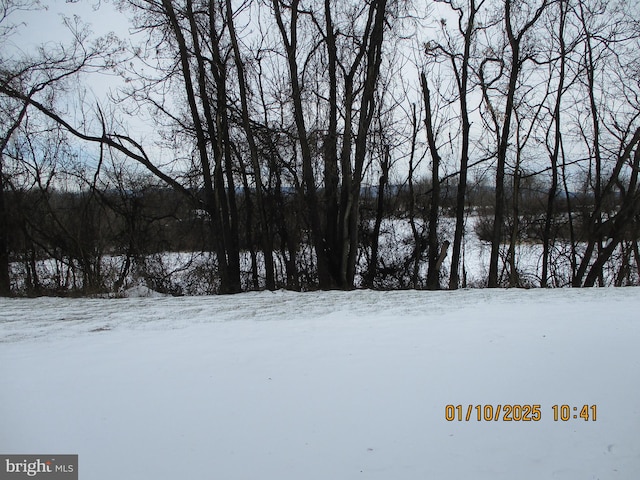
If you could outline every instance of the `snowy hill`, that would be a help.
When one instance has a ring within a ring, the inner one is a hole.
[[[152,297],[112,299],[0,299],[0,451],[4,453],[79,453],[80,478],[95,480],[223,479],[227,480],[428,479],[520,480],[535,479],[635,479],[640,471],[640,317],[640,288],[619,289],[485,290],[446,292],[383,292],[251,293],[226,297]]]

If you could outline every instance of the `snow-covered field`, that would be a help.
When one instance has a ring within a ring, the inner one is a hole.
[[[640,288],[621,289],[479,290],[449,292],[263,292],[224,297],[146,297],[115,299],[67,299],[53,298],[0,300],[0,453],[79,453],[81,480],[206,479],[237,480],[420,479],[503,480],[552,479],[637,479],[640,472]],[[476,405],[492,405],[539,405],[540,421],[477,420]],[[596,420],[572,419],[585,405],[596,406]],[[569,405],[570,420],[554,421],[553,405]],[[446,405],[454,405],[455,421],[445,420]],[[461,405],[462,421],[458,421],[456,406]]]

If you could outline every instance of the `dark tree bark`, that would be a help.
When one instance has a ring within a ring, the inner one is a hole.
[[[306,203],[316,255],[320,288],[353,289],[358,247],[358,232],[360,196],[364,166],[368,151],[368,138],[376,104],[375,98],[382,54],[386,13],[386,0],[374,0],[367,7],[367,22],[357,51],[349,68],[339,61],[330,1],[324,3],[325,21],[323,27],[316,23],[326,45],[329,79],[329,123],[323,146],[324,174],[324,198],[326,209],[321,216],[313,159],[307,136],[296,55],[297,49],[297,25],[300,6],[299,0],[294,0],[290,6],[289,31],[287,32],[282,16],[281,3],[275,0],[272,6],[285,49],[289,71],[294,116],[301,152]],[[342,147],[338,158],[338,68],[342,69],[344,76],[342,122]],[[362,74],[362,83],[356,85],[357,76]],[[360,106],[355,105],[359,92]]]
[[[548,284],[551,238],[551,228],[554,220],[558,183],[558,159],[560,154],[562,141],[561,116],[562,110],[562,97],[564,92],[564,88],[567,52],[565,38],[565,31],[566,11],[565,6],[566,0],[559,0],[559,26],[558,35],[560,51],[560,55],[559,59],[560,65],[558,84],[553,116],[553,120],[555,128],[554,133],[554,144],[550,154],[551,180],[551,184],[548,192],[546,214],[542,238],[543,247],[542,262],[541,287],[546,288]]]
[[[348,255],[342,254],[347,261],[342,267],[342,274],[345,286],[352,288],[354,281],[357,256],[358,242],[359,204],[364,164],[367,151],[367,143],[371,124],[375,110],[375,94],[380,70],[386,13],[386,0],[376,0],[371,3],[371,8],[375,8],[375,18],[369,39],[366,57],[366,68],[363,89],[360,106],[357,134],[355,140],[355,151],[353,177],[350,188],[349,197],[349,204],[350,208],[348,226]]]
[[[2,150],[0,150],[0,296],[10,296],[11,292],[10,276],[9,247],[9,228],[8,213],[6,208],[5,195],[5,181],[3,171],[3,165]]]
[[[589,182],[593,184],[593,190],[595,209],[592,213],[589,222],[587,245],[585,252],[572,280],[572,286],[580,286],[594,251],[600,252],[603,247],[603,239],[597,235],[601,230],[600,226],[602,222],[602,213],[601,205],[603,201],[602,170],[601,135],[600,131],[601,127],[600,115],[596,95],[596,61],[594,57],[593,33],[588,25],[588,20],[584,2],[579,1],[579,19],[585,36],[584,45],[584,56],[586,84],[589,101],[589,109],[592,126],[592,140],[590,148],[594,162],[593,171],[590,166]],[[598,277],[602,280],[602,274]]]
[[[319,288],[324,289],[331,289],[337,286],[330,273],[329,260],[329,254],[320,219],[320,211],[312,155],[307,131],[304,118],[304,109],[302,101],[302,92],[296,56],[297,50],[299,0],[293,0],[290,9],[291,13],[289,31],[285,27],[282,17],[279,0],[273,0],[272,4],[277,23],[283,42],[288,63],[294,114],[302,160],[304,190],[308,213],[310,219],[311,233],[316,255]]]
[[[5,198],[5,193],[8,189],[4,174],[4,153],[12,136],[23,121],[29,105],[28,101],[25,101],[16,119],[11,125],[0,142],[0,296],[11,296],[10,270],[9,233],[10,229],[8,209]]]
[[[244,195],[244,208],[246,213],[245,218],[245,240],[251,260],[251,277],[254,290],[259,290],[260,286],[258,268],[257,254],[254,246],[256,242],[256,230],[253,225],[254,221],[254,203],[249,183],[247,170],[244,162],[240,154],[236,152],[236,157],[238,160],[239,167],[242,178],[243,191]]]
[[[376,215],[371,242],[371,258],[367,273],[365,274],[364,286],[371,289],[374,285],[374,281],[378,268],[379,236],[384,213],[385,189],[387,185],[390,166],[390,161],[389,146],[384,146],[385,151],[383,159],[381,163],[381,174],[378,185]]]
[[[440,288],[440,275],[438,262],[439,256],[438,227],[438,223],[440,199],[440,184],[439,173],[441,158],[437,148],[431,108],[430,92],[428,86],[426,77],[423,71],[421,75],[421,84],[425,109],[425,122],[427,133],[427,138],[432,160],[432,182],[431,201],[429,217],[428,238],[428,259],[427,288],[431,290],[436,290]]]
[[[519,160],[513,175],[513,179],[512,188],[513,192],[512,205],[512,221],[509,245],[507,256],[509,268],[509,287],[515,287],[520,286],[520,280],[517,265],[515,252],[518,238],[519,237],[520,211],[520,189],[521,175],[519,169]]]
[[[234,239],[231,222],[229,222],[229,210],[224,190],[222,158],[225,153],[222,146],[225,125],[222,126],[222,132],[217,132],[213,111],[206,88],[206,64],[200,49],[200,40],[191,1],[187,0],[187,7],[193,52],[197,64],[198,92],[192,81],[191,53],[171,0],[162,0],[163,7],[178,45],[180,62],[186,95],[197,140],[197,148],[202,170],[206,208],[212,221],[214,241],[220,279],[220,293],[237,293],[241,290],[240,281],[237,229]],[[214,176],[211,175],[212,169],[209,154],[210,141],[214,143]],[[201,120],[198,99],[200,99],[206,121],[206,129]],[[224,86],[224,79],[220,78],[220,73],[213,70],[214,76],[218,76],[218,86]]]
[[[409,222],[412,232],[414,244],[414,248],[411,260],[413,264],[410,282],[413,288],[418,288],[419,280],[419,268],[423,250],[424,241],[422,237],[422,232],[418,230],[415,219],[416,213],[416,195],[414,185],[414,179],[416,164],[415,160],[417,137],[419,129],[418,120],[416,112],[416,105],[412,104],[411,124],[412,128],[411,143],[411,148],[409,160],[408,182],[408,208]]]
[[[451,58],[460,97],[460,117],[462,129],[459,182],[456,197],[456,225],[454,235],[449,283],[449,289],[457,289],[460,283],[459,273],[462,241],[464,233],[465,208],[467,193],[467,184],[469,157],[470,135],[470,123],[468,107],[468,98],[469,66],[473,37],[476,28],[475,17],[485,0],[481,0],[477,5],[475,0],[470,0],[468,18],[466,27],[462,27],[463,12],[459,10],[459,22],[460,30],[464,36],[464,48],[461,67],[458,71],[455,57]]]
[[[611,192],[616,185],[620,189],[623,196],[622,203],[618,211],[604,223],[599,223],[597,214],[601,213],[601,209],[596,208],[591,220],[591,228],[595,229],[595,238],[607,240],[607,245],[599,249],[596,259],[592,265],[587,262],[585,254],[578,271],[578,277],[589,269],[584,282],[584,287],[593,287],[597,281],[601,281],[604,266],[620,243],[624,240],[625,232],[640,212],[640,192],[638,188],[638,175],[640,171],[640,127],[635,133],[624,152],[618,161],[613,173],[604,189],[603,194]],[[631,164],[631,173],[628,185],[626,189],[621,188],[620,169],[628,163],[634,148],[635,150]],[[591,247],[590,255],[592,253],[595,242],[590,241],[587,248]]]
[[[265,205],[265,209],[271,211],[273,216],[269,220],[275,224],[275,231],[279,239],[280,252],[285,264],[286,285],[288,289],[299,291],[301,286],[297,264],[298,246],[292,235],[297,226],[288,224],[286,217],[287,208],[282,189],[282,166],[284,162],[275,142],[277,134],[266,127],[268,123],[268,110],[263,82],[262,67],[259,61],[258,66],[258,88],[264,117],[261,137],[267,149],[267,160],[269,175],[268,183],[270,192],[269,201],[271,208],[266,208],[270,205]]]
[[[544,0],[533,16],[522,28],[519,32],[515,31],[512,23],[513,19],[511,11],[513,0],[505,0],[505,22],[506,32],[511,53],[508,87],[506,94],[506,102],[497,154],[495,193],[494,221],[491,239],[491,251],[489,265],[488,288],[495,288],[499,286],[499,259],[505,215],[505,169],[511,132],[511,121],[514,110],[514,103],[518,80],[523,62],[520,51],[523,37],[538,20],[548,5],[548,0]]]
[[[338,191],[339,187],[338,156],[338,79],[337,75],[338,63],[338,54],[332,16],[331,0],[325,0],[324,5],[326,37],[325,41],[327,52],[329,83],[329,123],[323,147],[324,151],[324,188],[326,211],[325,225],[327,246],[331,275],[335,283],[340,284],[341,240],[339,234],[340,228]]]

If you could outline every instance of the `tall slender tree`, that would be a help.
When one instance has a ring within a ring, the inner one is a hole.
[[[499,270],[499,261],[505,215],[505,171],[512,131],[512,120],[519,77],[527,55],[523,55],[521,49],[523,40],[540,18],[551,0],[543,0],[537,7],[530,5],[526,2],[519,3],[514,0],[504,0],[504,22],[509,52],[508,77],[508,83],[505,95],[505,104],[500,126],[496,160],[494,220],[491,238],[491,250],[489,264],[488,287],[495,288],[500,285]],[[522,18],[520,14],[525,6],[532,11],[528,18]],[[516,15],[513,8],[516,4],[521,11]]]

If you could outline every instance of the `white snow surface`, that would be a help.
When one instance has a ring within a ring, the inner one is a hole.
[[[376,292],[372,291],[294,293],[280,291],[209,297],[140,297],[116,299],[0,299],[0,453],[78,453],[81,480],[207,479],[233,480],[424,479],[568,479],[637,479],[640,471],[640,288],[616,289],[490,290]],[[475,405],[541,405],[541,421],[477,421]],[[597,405],[597,420],[554,421],[552,406],[565,404],[574,407]],[[445,405],[474,406],[470,421],[445,420]]]

